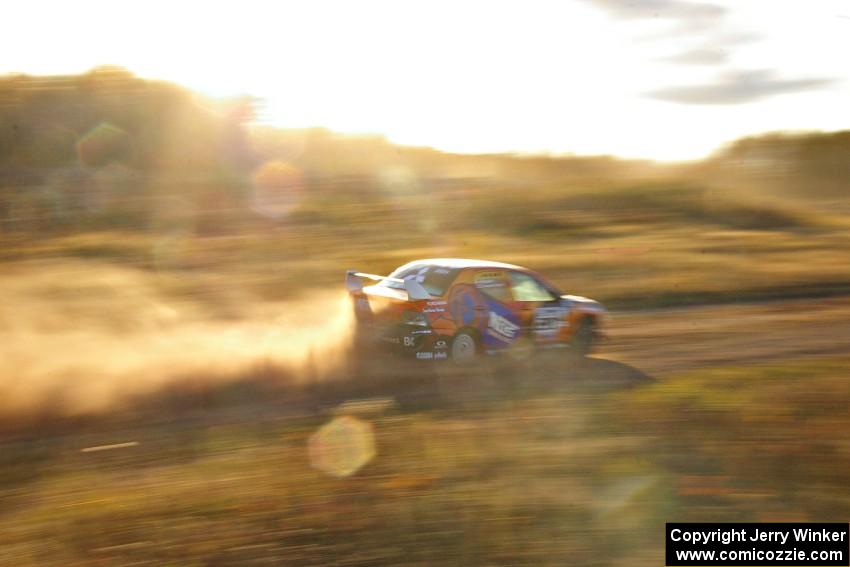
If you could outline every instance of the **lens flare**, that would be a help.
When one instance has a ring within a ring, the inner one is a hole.
[[[120,128],[107,122],[102,122],[83,135],[77,142],[77,157],[81,164],[94,167],[125,159],[129,155],[131,139],[129,134]]]
[[[309,440],[309,453],[311,462],[314,467],[330,475],[341,478],[351,476],[376,456],[376,450],[374,434],[371,424],[351,416],[342,416],[334,419],[319,429]]]
[[[296,167],[286,162],[276,160],[267,162],[255,171],[252,177],[253,190],[251,200],[251,206],[254,211],[261,215],[277,220],[289,214],[303,198],[303,176],[301,171]]]

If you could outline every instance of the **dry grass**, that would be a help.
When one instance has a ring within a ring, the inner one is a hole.
[[[596,385],[576,383],[546,394],[503,398],[461,413],[441,409],[412,413],[387,412],[362,416],[374,426],[378,455],[350,478],[335,479],[310,467],[307,440],[327,418],[283,418],[273,415],[173,424],[78,428],[77,433],[4,446],[0,482],[0,561],[14,565],[129,564],[230,565],[274,564],[421,565],[433,564],[592,565],[606,564],[657,565],[664,551],[658,541],[665,521],[839,521],[848,514],[844,437],[850,393],[842,376],[846,359],[758,368],[724,368],[687,375],[622,393]],[[136,442],[107,451],[81,452],[82,448]]]

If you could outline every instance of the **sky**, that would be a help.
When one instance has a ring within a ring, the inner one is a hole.
[[[703,1],[675,0],[453,0],[160,1],[19,0],[5,4],[6,25],[0,37],[0,73],[54,74],[79,73],[104,64],[123,66],[138,76],[173,81],[211,96],[254,95],[263,100],[262,121],[281,127],[325,127],[338,132],[383,134],[393,142],[467,153],[511,152],[565,154],[603,154],[662,160],[698,159],[737,137],[779,130],[836,130],[850,128],[850,4],[845,0],[776,1],[772,0]]]

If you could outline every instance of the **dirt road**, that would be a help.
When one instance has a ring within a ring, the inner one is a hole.
[[[850,354],[850,298],[827,299],[700,307],[611,314],[610,342],[600,347],[599,356],[628,364],[658,378],[670,373],[725,364],[748,364],[781,359],[815,356]]]

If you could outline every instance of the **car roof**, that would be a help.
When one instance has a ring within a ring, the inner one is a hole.
[[[449,268],[480,268],[503,269],[515,269],[525,271],[528,270],[520,266],[504,263],[485,260],[453,258],[432,258],[412,261],[407,265],[422,264],[426,264]]]

